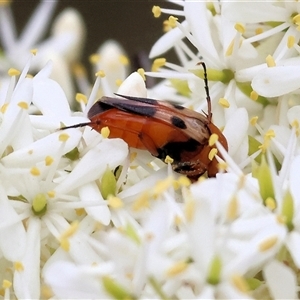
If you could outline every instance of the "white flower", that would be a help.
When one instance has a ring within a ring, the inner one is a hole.
[[[158,72],[146,72],[146,75],[165,78],[186,80],[191,91],[187,104],[196,105],[196,111],[206,111],[206,101],[199,103],[199,99],[205,99],[202,83],[190,71],[196,74],[203,74],[202,70],[195,69],[201,58],[207,65],[208,71],[208,80],[219,81],[210,86],[210,94],[213,110],[213,120],[216,125],[224,128],[224,134],[228,142],[230,155],[240,164],[245,166],[248,153],[248,140],[245,134],[248,130],[248,117],[246,111],[241,116],[241,111],[237,112],[238,107],[245,107],[252,114],[258,114],[262,106],[255,102],[245,95],[241,90],[239,79],[235,76],[240,70],[259,62],[258,51],[250,44],[244,44],[242,36],[245,29],[241,24],[235,24],[224,17],[220,10],[223,4],[213,3],[217,13],[213,14],[213,8],[208,9],[204,2],[184,1],[183,6],[183,13],[186,19],[183,23],[176,22],[176,27],[165,34],[152,48],[150,57],[161,55],[165,50],[164,45],[172,46],[176,51],[182,66],[178,66],[168,62],[164,63],[167,68],[160,68]],[[183,40],[185,36],[198,52],[195,56]],[[165,91],[160,87],[154,88],[154,92],[158,97],[165,96]],[[233,128],[229,123],[237,123],[242,122],[242,126]],[[177,99],[170,93],[169,99]]]
[[[105,74],[105,79],[106,80],[102,81],[103,94],[107,96],[113,96],[113,94],[117,89],[121,82],[123,82],[128,75],[128,71],[129,61],[124,50],[119,43],[113,40],[107,40],[104,44],[100,46],[97,52],[97,56],[98,58],[94,66],[95,72],[102,70]]]
[[[18,298],[40,298],[40,273],[41,253],[48,253],[43,259],[50,257],[47,249],[50,242],[54,247],[59,244],[60,236],[68,227],[68,221],[76,220],[74,209],[86,208],[87,214],[91,210],[91,215],[97,220],[107,225],[110,220],[110,212],[95,183],[103,174],[107,167],[114,169],[126,160],[128,152],[128,146],[121,140],[113,140],[103,139],[98,133],[88,130],[82,135],[79,129],[70,129],[63,132],[57,132],[61,123],[70,124],[86,121],[85,117],[72,117],[68,102],[64,93],[58,83],[49,78],[52,64],[49,64],[32,79],[24,77],[30,66],[30,60],[25,67],[15,87],[14,84],[14,75],[11,80],[12,88],[8,90],[5,101],[2,105],[1,115],[2,119],[1,128],[1,152],[2,158],[0,164],[3,189],[2,206],[4,214],[0,225],[2,229],[0,233],[2,238],[0,246],[6,259],[16,262],[16,269],[14,279],[15,292]],[[83,151],[82,157],[78,163],[74,162],[65,156],[77,147]],[[31,102],[43,115],[29,116],[29,106]],[[80,144],[84,138],[85,150]],[[8,241],[4,238],[8,235],[13,237]],[[22,224],[26,220],[26,233]],[[46,243],[39,245],[42,238]],[[88,209],[93,206],[93,210]]]
[[[297,288],[296,290],[297,283],[296,281],[297,279],[294,273],[284,264],[277,261],[273,261],[267,265],[264,269],[264,276],[266,280],[267,285],[270,290],[270,293],[274,299],[297,299]],[[284,280],[277,280],[280,278],[284,278]]]
[[[16,35],[14,22],[11,16],[11,10],[10,5],[0,5],[1,18],[0,19],[2,32],[1,37],[1,42],[4,49],[4,57],[2,61],[3,70],[13,67],[18,69],[22,69],[28,59],[30,50],[37,49],[37,57],[30,65],[31,71],[35,72],[40,70],[49,60],[53,60],[53,67],[52,78],[59,82],[64,91],[67,95],[68,100],[71,104],[74,96],[74,90],[71,73],[71,64],[77,61],[80,57],[85,37],[85,31],[83,21],[78,12],[73,9],[67,9],[60,14],[54,22],[50,37],[46,40],[40,41],[44,36],[56,6],[57,1],[41,1],[19,37]]]
[[[72,113],[63,85],[52,78],[55,62],[47,62],[42,69],[38,65],[54,48],[59,62],[68,67],[76,58],[75,49],[79,49],[83,30],[75,14],[66,15],[56,22],[54,32],[48,40],[41,42],[40,35],[50,14],[44,1],[38,10],[45,18],[44,22],[35,15],[32,22],[41,26],[32,37],[24,36],[24,48],[40,43],[40,57],[29,54],[21,73],[13,69],[9,70],[10,78],[3,76],[0,94],[0,239],[1,277],[6,298],[13,297],[25,299],[39,298],[148,299],[228,299],[295,298],[298,290],[297,276],[300,265],[299,172],[300,167],[298,77],[298,16],[289,17],[299,9],[297,2],[255,3],[169,1],[177,4],[177,9],[153,9],[155,14],[163,13],[177,15],[180,21],[170,18],[166,24],[172,28],[153,47],[151,55],[156,57],[173,47],[179,58],[178,64],[157,60],[154,65],[160,70],[145,74],[165,79],[152,89],[146,90],[142,69],[127,76],[127,60],[119,44],[109,41],[92,59],[96,69],[96,79],[92,89],[86,77],[77,73],[78,86],[85,95],[79,93],[76,98],[80,102],[81,112]],[[206,61],[213,108],[213,121],[220,126],[229,143],[229,152],[216,140],[216,146],[224,161],[217,157],[220,162],[220,173],[214,178],[201,178],[192,184],[184,177],[174,174],[171,164],[166,164],[142,149],[130,149],[122,139],[109,139],[104,128],[101,134],[89,127],[58,130],[61,126],[87,123],[88,112],[101,93],[112,97],[115,91],[122,95],[165,99],[194,106],[199,112],[207,110],[203,84],[203,70],[195,67],[199,60]],[[7,8],[0,7],[1,24],[7,29],[3,39],[5,46],[4,62],[12,53],[9,46],[18,40],[11,27]],[[26,76],[33,66],[37,68],[37,74],[32,77]],[[283,85],[276,77],[284,73]],[[24,52],[20,52],[19,64],[24,60]],[[273,25],[269,22],[274,20],[282,23]],[[194,50],[189,49],[188,42],[194,45]]]

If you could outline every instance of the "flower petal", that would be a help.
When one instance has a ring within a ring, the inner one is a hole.
[[[267,97],[274,97],[283,95],[291,92],[296,90],[296,89],[300,88],[300,66],[274,66],[276,67],[271,67],[261,71],[253,78],[252,83],[252,87],[259,95]]]
[[[119,94],[123,95],[127,95],[141,97],[147,97],[147,91],[145,83],[140,74],[136,72],[133,72],[132,74],[128,76],[124,82],[122,83],[117,92]]]
[[[245,137],[247,137],[247,132],[249,124],[247,110],[244,108],[238,108],[230,117],[225,126],[223,133],[227,140],[229,147],[229,154],[232,156],[236,155],[237,152],[241,151],[240,147],[244,142]],[[243,150],[248,151],[248,148]],[[239,124],[239,126],[236,125]]]
[[[25,50],[27,50],[34,45],[35,45],[40,38],[45,32],[49,23],[49,19],[51,18],[58,0],[54,0],[52,1],[41,1],[34,13],[30,20],[23,31],[17,46],[15,47],[20,47]]]
[[[93,276],[84,271],[85,267],[81,267],[72,263],[63,261],[57,261],[48,266],[44,275],[45,281],[51,288],[56,296],[60,299],[100,299],[98,298],[104,295],[101,292],[101,286],[99,283],[99,279],[95,276]]]
[[[38,77],[33,80],[33,95],[32,102],[36,105],[43,115],[50,116],[55,120],[60,120],[61,117],[69,116],[71,113],[69,105],[65,94],[59,84],[53,80],[48,78],[42,78]]]
[[[190,1],[185,1],[184,11],[186,15],[186,19],[188,23],[193,36],[197,44],[195,44],[201,54],[213,64],[220,61],[218,52],[217,52],[216,48],[212,39],[213,34],[212,33],[214,27],[213,24],[210,24],[209,13],[206,7],[205,1]]]
[[[58,185],[55,189],[57,193],[66,193],[79,187],[89,182],[100,178],[103,173],[108,165],[112,170],[122,163],[128,154],[128,146],[123,140],[119,139],[105,139],[96,147],[92,149],[85,155],[83,157],[72,171],[63,182]]]
[[[264,268],[263,272],[265,280],[270,292],[271,296],[275,299],[297,299],[297,285],[296,274],[292,270],[292,269],[280,262],[275,260],[273,260]]]
[[[152,47],[149,56],[150,59],[159,56],[163,54],[169,50],[180,40],[184,38],[184,35],[181,30],[177,27],[169,31],[156,41],[156,42]],[[188,25],[186,21],[185,21],[180,24],[186,28],[188,27]]]
[[[300,251],[300,235],[298,232],[294,231],[289,234],[289,235],[286,242],[288,250],[290,252],[294,262],[297,267],[300,268],[300,259],[299,255]]]
[[[80,199],[83,201],[95,202],[95,206],[89,207],[85,207],[85,210],[89,216],[90,216],[95,220],[107,226],[109,223],[111,218],[111,214],[106,202],[102,197],[98,187],[97,187],[96,183],[92,182],[82,186],[78,189]]]
[[[40,219],[36,218],[29,218],[27,228],[27,240],[24,246],[26,245],[26,252],[24,256],[21,261],[24,269],[22,270],[16,270],[14,276],[14,288],[17,298],[22,299],[39,299],[40,295],[40,251],[41,239],[40,235],[41,229],[41,223]]]
[[[44,160],[46,156],[53,156],[61,148],[62,142],[59,141],[59,137],[62,132],[56,132],[52,134],[16,151],[13,152],[2,159],[2,162],[5,167],[31,167],[35,164]],[[72,134],[69,135],[69,139],[65,142],[64,147],[62,153],[63,155],[72,150],[77,146],[80,139],[82,135],[79,130],[72,130]]]
[[[18,221],[18,214],[14,210],[11,205],[2,186],[0,186],[0,227],[1,228],[0,233],[0,247],[3,254],[5,258],[11,261],[19,261],[24,254],[25,250],[24,246],[26,243],[26,232],[21,220]],[[10,223],[16,220],[11,226],[6,226],[5,223]]]
[[[235,1],[233,2],[226,2],[222,3],[222,15],[230,20],[235,22],[252,23],[257,23],[262,22],[273,21],[284,22],[289,17],[288,10],[283,7],[278,6],[272,2],[268,3],[269,2],[256,2],[249,5],[249,1]]]

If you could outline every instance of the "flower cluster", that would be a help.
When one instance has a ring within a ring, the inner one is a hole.
[[[41,40],[55,7],[56,1],[41,1],[21,36],[17,37],[8,3],[0,3],[0,26],[3,51],[0,79],[0,272],[3,298],[38,299],[227,299],[297,298],[299,287],[300,249],[300,195],[299,175],[300,165],[299,130],[300,103],[298,99],[300,85],[299,44],[300,5],[297,1],[257,2],[200,1],[176,0],[177,10],[153,6],[154,17],[167,16],[164,35],[151,48],[150,58],[155,58],[152,72],[137,71],[128,76],[128,58],[117,42],[107,41],[91,59],[97,77],[92,87],[78,62],[85,33],[83,22],[76,11],[69,9],[56,18],[50,38]],[[114,92],[127,95],[169,100],[192,108],[200,113],[207,111],[202,69],[197,64],[203,60],[207,67],[214,124],[221,128],[229,147],[228,152],[216,141],[217,148],[224,160],[222,167],[228,172],[221,172],[214,178],[201,177],[195,184],[173,172],[170,164],[165,164],[145,151],[129,148],[122,139],[109,139],[109,128],[103,128],[100,133],[87,127],[58,130],[63,127],[88,121],[87,112],[100,95],[112,96]],[[146,89],[144,75],[163,79],[156,86]],[[179,58],[175,64],[161,56],[172,48]],[[80,93],[75,95],[74,77]],[[80,112],[73,112],[74,107],[80,107]]]

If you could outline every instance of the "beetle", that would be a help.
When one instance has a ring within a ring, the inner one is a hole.
[[[204,78],[208,110],[208,114],[202,114],[171,102],[157,100],[148,98],[144,98],[115,94],[115,95],[123,98],[113,97],[103,97],[93,104],[88,113],[89,122],[61,128],[63,129],[89,126],[100,133],[102,128],[107,126],[110,130],[109,138],[122,138],[130,147],[148,151],[154,156],[164,161],[168,155],[173,159],[172,167],[175,172],[185,175],[193,181],[197,180],[200,176],[206,172],[209,177],[214,177],[218,171],[218,162],[216,158],[209,159],[209,152],[217,146],[209,146],[209,139],[212,134],[216,134],[221,145],[228,151],[227,141],[219,128],[212,123],[211,101],[209,93],[206,68],[205,64],[201,62],[204,69]]]

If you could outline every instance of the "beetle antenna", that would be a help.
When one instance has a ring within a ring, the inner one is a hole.
[[[207,117],[209,121],[211,123],[212,115],[211,109],[212,111],[211,104],[211,100],[209,92],[208,82],[207,73],[206,64],[203,62],[199,62],[198,65],[201,64],[203,68],[204,72],[204,86],[206,93],[206,97],[208,109]]]
[[[62,127],[58,130],[63,130],[73,128],[77,128],[91,125],[93,123],[91,122],[87,122],[85,123],[81,123],[69,126]]]

